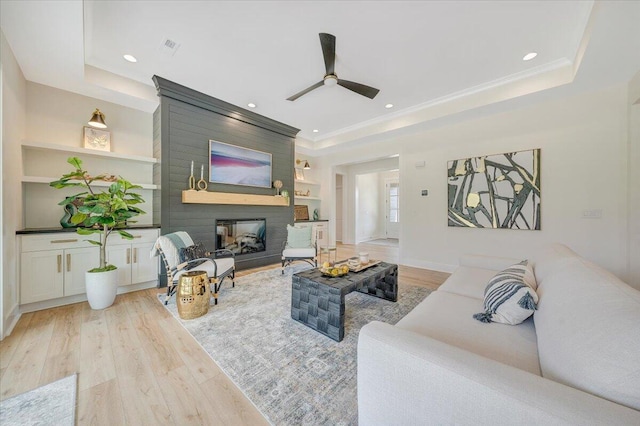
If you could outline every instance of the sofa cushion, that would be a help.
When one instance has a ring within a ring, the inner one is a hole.
[[[536,275],[538,266],[556,265],[551,273],[546,273],[538,288],[539,298],[538,310],[533,317],[536,325],[541,368],[544,377],[554,380],[635,409],[640,411],[640,292],[630,287],[605,270],[563,249],[558,261],[547,260],[536,265]]]
[[[478,299],[482,301],[484,297],[485,290],[489,281],[495,274],[497,270],[486,269],[475,267],[461,266],[457,268],[438,289],[438,291],[444,291]]]
[[[537,252],[533,257],[533,263],[535,275],[538,286],[540,286],[548,276],[552,275],[556,270],[560,269],[573,258],[577,257],[576,253],[566,246],[562,244],[553,244]]]
[[[291,248],[307,248],[312,246],[312,238],[311,240],[312,227],[302,227],[287,225],[287,246]]]
[[[528,319],[517,327],[501,324],[494,324],[488,326],[473,319],[472,314],[482,309],[483,304],[482,300],[438,290],[430,295],[407,315],[397,323],[397,327],[425,335],[496,361],[527,371],[540,376],[535,328],[532,320]]]

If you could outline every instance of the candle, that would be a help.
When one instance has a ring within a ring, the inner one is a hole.
[[[192,159],[191,164],[191,169],[190,176],[193,176],[194,170],[194,162]]]
[[[203,180],[203,177],[204,165],[201,165],[201,180]]]

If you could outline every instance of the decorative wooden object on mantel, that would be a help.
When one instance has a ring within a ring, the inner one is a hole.
[[[263,195],[236,193],[209,192],[207,191],[182,191],[182,203],[209,204],[249,205],[285,206],[289,206],[289,198],[285,197],[278,197],[270,195]]]

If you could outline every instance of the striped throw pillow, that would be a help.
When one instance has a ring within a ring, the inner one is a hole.
[[[527,259],[496,274],[489,282],[485,290],[484,299],[484,312],[476,314],[472,317],[484,323],[496,322],[513,325],[519,324],[532,315],[537,306],[538,298],[535,288],[537,287],[533,271]]]

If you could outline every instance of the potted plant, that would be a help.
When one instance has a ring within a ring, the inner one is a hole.
[[[78,226],[76,232],[80,235],[99,234],[99,241],[87,240],[90,244],[99,245],[99,266],[88,271],[85,276],[86,282],[87,298],[92,309],[103,309],[114,303],[117,290],[117,266],[106,264],[106,247],[109,235],[115,231],[126,239],[133,239],[132,235],[125,230],[126,225],[133,223],[130,219],[146,212],[134,206],[144,201],[138,193],[129,191],[141,187],[133,184],[121,177],[107,174],[92,176],[82,168],[82,161],[76,157],[71,157],[66,161],[73,166],[75,170],[62,176],[59,180],[49,183],[54,188],[81,187],[86,191],[65,198],[59,205],[65,206],[72,203],[78,207],[70,219],[71,223]],[[98,191],[94,187],[96,182],[112,182],[105,190]]]

